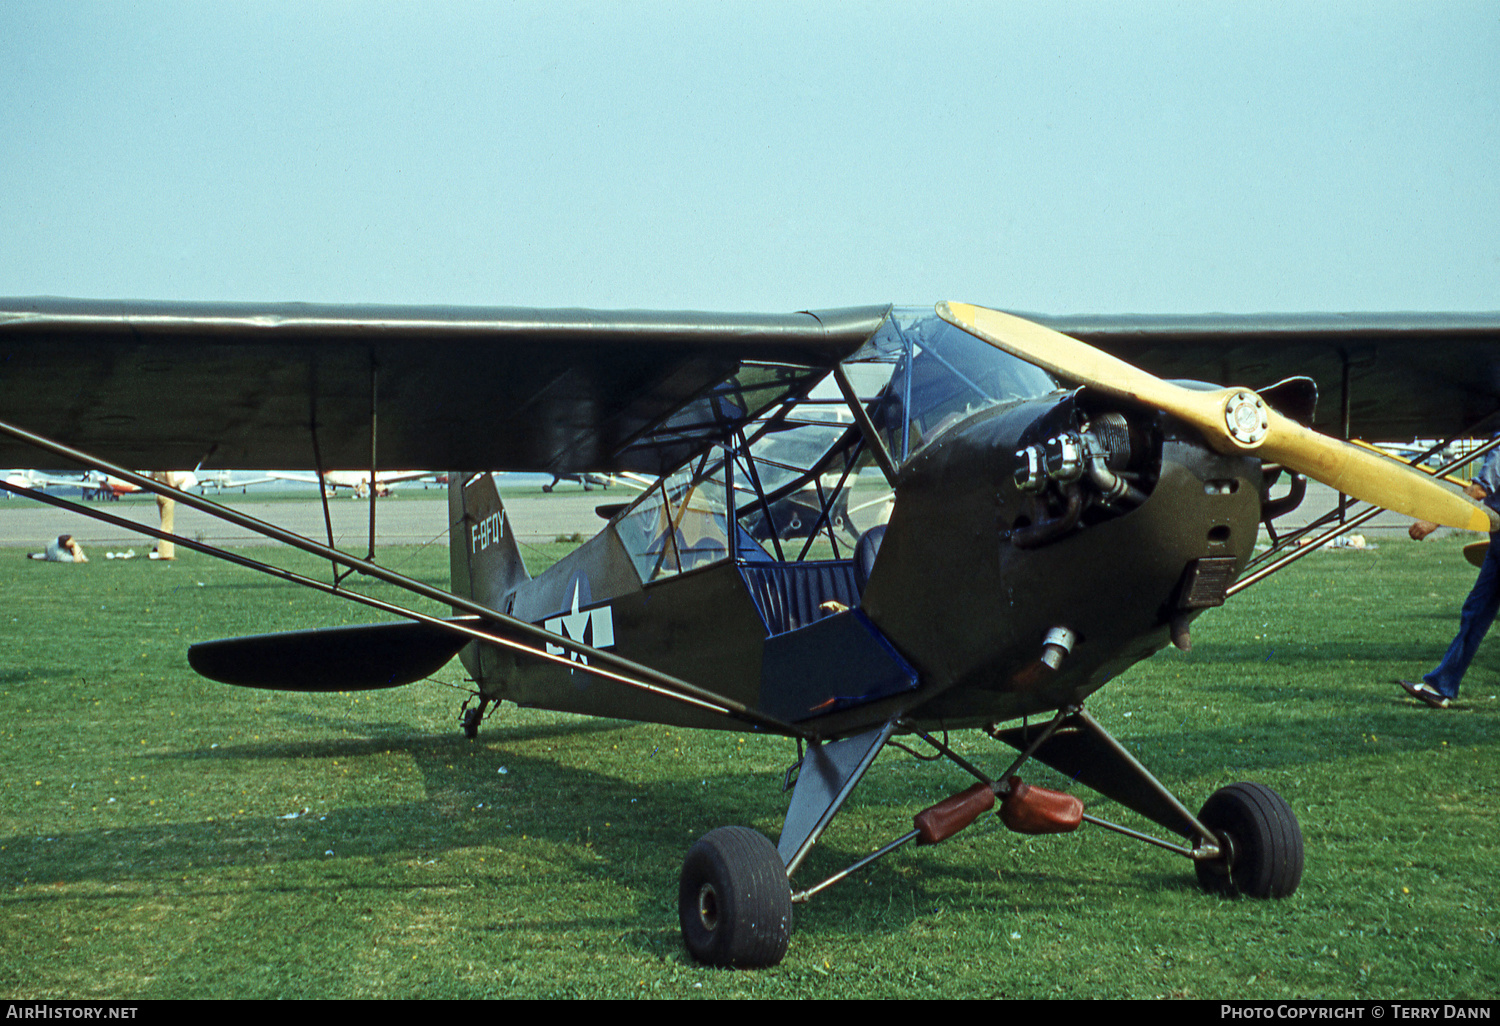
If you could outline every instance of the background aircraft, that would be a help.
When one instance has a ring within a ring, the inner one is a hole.
[[[23,468],[17,468],[4,471],[4,479],[8,484],[40,490],[50,488],[66,488],[83,490],[88,484],[86,477],[80,475],[70,476],[63,472],[54,472]],[[11,494],[7,492],[6,498]]]
[[[115,476],[95,471],[89,471],[71,475],[66,472],[17,469],[6,472],[5,479],[8,483],[35,489],[77,489],[85,499],[115,501],[125,495],[141,493],[142,489],[137,485]],[[199,482],[193,473],[186,472],[178,475],[182,488],[196,487]]]
[[[211,490],[216,493],[238,490],[243,493],[250,487],[273,482],[277,479],[263,473],[248,472],[244,473],[226,470],[214,471],[205,471],[200,469],[195,475],[196,481],[195,486],[201,494],[206,494]]]
[[[327,471],[321,474],[295,471],[266,471],[266,479],[276,481],[291,481],[314,484],[321,482],[324,488],[330,495],[336,494],[339,489],[349,489],[358,498],[368,497],[371,492],[371,473],[367,471],[345,471]],[[374,476],[375,494],[379,497],[385,497],[399,483],[424,479],[435,479],[444,476],[431,471],[417,470],[377,472]]]
[[[1275,898],[1297,888],[1303,855],[1300,826],[1280,795],[1248,781],[1220,789],[1193,814],[1084,710],[1088,695],[1165,644],[1187,645],[1192,619],[1239,587],[1278,474],[1300,472],[1395,510],[1469,529],[1491,529],[1484,511],[1397,461],[1315,434],[1311,383],[1285,380],[1289,364],[1321,361],[1342,371],[1336,423],[1375,437],[1475,431],[1498,409],[1491,382],[1500,316],[1077,321],[1075,332],[1175,376],[1236,382],[1225,390],[1164,380],[1035,322],[961,304],[772,315],[729,315],[14,301],[0,302],[0,405],[5,454],[33,445],[154,490],[156,484],[117,465],[284,465],[371,462],[378,405],[378,452],[399,464],[477,468],[449,480],[451,593],[260,523],[261,532],[452,607],[454,616],[197,644],[190,659],[204,674],[242,686],[326,691],[395,686],[423,678],[459,652],[480,700],[465,722],[471,733],[494,701],[698,727],[780,733],[798,742],[792,800],[777,844],[740,826],[712,831],[689,851],[679,883],[679,919],[692,956],[715,965],[768,965],[786,953],[794,906],[906,843],[939,843],[998,804],[1004,824],[1019,832],[1066,832],[1084,823],[1137,836],[1188,859],[1207,890]],[[899,734],[915,739],[976,778],[974,786],[930,807],[888,845],[830,878],[792,890],[806,855],[881,751]],[[575,553],[533,581],[523,565],[490,469],[580,473],[631,472],[659,478]],[[1170,837],[1146,837],[1086,812],[1079,798],[1027,785],[1020,774],[1035,759],[1152,820]],[[747,525],[808,488],[826,493],[806,540],[757,542]],[[873,468],[895,492],[887,525],[831,517],[856,474]],[[986,769],[957,754],[943,738],[972,727],[1021,752]],[[104,367],[96,398],[49,386],[58,366]],[[152,390],[182,398],[171,411],[136,400]],[[1357,397],[1363,383],[1385,390],[1379,403]],[[1243,381],[1282,383],[1256,394]],[[1421,371],[1400,369],[1420,349]]]
[[[613,475],[589,474],[562,474],[554,475],[552,481],[542,486],[542,492],[551,493],[558,484],[565,481],[581,485],[586,492],[591,491],[596,487],[607,490],[615,479]]]

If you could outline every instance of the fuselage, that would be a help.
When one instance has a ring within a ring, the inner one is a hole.
[[[896,468],[889,524],[834,527],[802,525],[798,537],[756,539],[782,495],[821,493],[829,513],[849,507],[847,491],[877,439],[826,413],[782,434],[778,449],[748,432],[659,481],[579,549],[533,581],[513,567],[492,570],[508,581],[487,599],[506,612],[579,642],[620,654],[826,737],[850,734],[898,716],[909,726],[976,726],[1051,710],[1084,697],[1163,646],[1205,607],[1216,604],[1253,551],[1262,493],[1259,461],[1215,455],[1191,430],[1154,411],[1103,404],[1084,393],[1063,391],[1043,375],[961,335],[919,336],[919,323],[863,406]],[[735,729],[743,724],[659,696],[626,689],[584,670],[472,645],[464,661],[487,697],[586,714]],[[821,423],[835,441],[777,488],[765,480],[791,463],[792,442]]]

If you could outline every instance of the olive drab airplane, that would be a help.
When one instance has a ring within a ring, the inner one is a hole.
[[[766,315],[159,303],[0,299],[0,462],[18,466],[59,457],[147,488],[451,607],[452,617],[430,617],[161,531],[143,532],[407,617],[377,624],[195,643],[188,658],[204,676],[244,687],[341,692],[421,681],[457,654],[474,685],[462,726],[472,737],[499,702],[680,726],[780,734],[795,743],[788,809],[777,842],[734,824],[710,831],[688,850],[678,886],[681,933],[693,958],[712,965],[771,966],[787,953],[795,907],[905,843],[938,844],[993,809],[1016,832],[1113,829],[1184,857],[1208,892],[1282,898],[1299,886],[1304,854],[1299,822],[1285,799],[1253,781],[1223,787],[1192,812],[1087,712],[1089,695],[1166,644],[1189,645],[1192,620],[1276,565],[1252,564],[1259,527],[1297,504],[1308,476],[1380,507],[1470,530],[1491,531],[1491,514],[1422,472],[1309,428],[1378,440],[1487,434],[1500,402],[1500,315],[1025,319],[962,303]],[[450,592],[127,471],[126,466],[370,468],[386,465],[458,468],[449,477]],[[883,847],[824,881],[799,878],[806,856],[881,753],[898,737],[943,756],[974,783],[917,815]],[[527,574],[493,471],[643,475],[644,491],[611,507],[598,534],[536,579]],[[1025,782],[1038,762],[1138,813],[1157,828],[1147,833],[1087,813],[1080,797]],[[1015,754],[974,762],[949,747],[950,730],[980,730]],[[793,499],[799,530],[752,529],[776,517]],[[1300,369],[1334,382],[1334,403],[1315,408],[1316,389]]]

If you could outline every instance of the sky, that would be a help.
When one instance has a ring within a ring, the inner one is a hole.
[[[300,2],[7,0],[0,16],[0,295],[768,311],[951,299],[1043,314],[1500,310],[1500,3],[1482,2],[850,2]]]

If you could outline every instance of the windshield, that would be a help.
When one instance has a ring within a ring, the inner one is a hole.
[[[990,406],[1038,397],[1057,391],[1059,386],[1049,374],[945,322],[929,308],[898,308],[865,347],[845,364],[891,456],[899,463],[915,454],[950,425]]]

